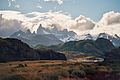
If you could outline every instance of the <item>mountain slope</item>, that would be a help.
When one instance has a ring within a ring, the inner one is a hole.
[[[105,52],[112,51],[110,50],[115,48],[111,41],[109,39],[99,38],[95,41],[95,42],[98,49],[105,53]]]
[[[31,48],[25,43],[24,43],[17,39],[5,38],[7,39],[0,38],[0,59],[1,63],[3,61],[14,61],[18,60],[16,61],[21,60],[66,60],[66,59],[65,55],[57,52],[55,52],[51,50],[43,50],[45,51],[41,50],[35,50]]]
[[[38,34],[40,35],[33,33],[31,33],[30,30],[25,31],[27,32],[20,31],[16,32],[9,37],[11,38],[15,38],[19,39],[28,44],[34,46],[39,44],[46,45],[44,46],[56,45],[62,43],[62,41],[61,41],[53,35],[51,34],[40,34],[42,35]]]
[[[105,53],[104,58],[105,56],[105,61],[118,62],[119,64],[120,58],[120,47],[118,48],[113,49],[110,51]]]
[[[78,39],[76,38],[77,34],[75,32],[71,31],[69,31],[66,29],[61,30],[57,28],[57,26],[53,24],[52,26],[51,24],[51,28],[45,28],[41,25],[43,24],[40,24],[37,30],[37,34],[40,34],[38,35],[43,34],[51,34],[55,36],[60,40],[64,42],[72,41]]]
[[[110,35],[106,33],[100,33],[97,38],[104,38],[110,40],[115,46],[119,47],[120,45],[120,38],[117,34],[113,35]]]
[[[84,40],[76,41],[72,41],[62,44],[51,46],[45,48],[50,49],[52,49],[58,51],[74,51],[74,52],[83,54],[88,55],[100,56],[104,55],[104,53],[109,51],[114,48],[114,46],[109,40],[102,38],[97,39],[96,41],[92,40]],[[39,49],[40,47],[42,47],[38,45],[38,46],[35,47]]]

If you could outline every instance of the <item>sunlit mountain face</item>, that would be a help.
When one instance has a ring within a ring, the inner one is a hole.
[[[51,34],[48,32],[50,31],[54,31],[55,28],[57,28],[58,33],[56,37],[64,35],[67,33],[66,37],[64,37],[64,40],[71,38],[70,34],[68,33],[71,31],[73,31],[76,35],[73,36],[72,35],[72,40],[77,40],[78,40],[79,37],[89,34],[93,36],[94,38],[97,34],[97,36],[101,33],[105,33],[109,34],[113,36],[116,34],[119,36],[120,36],[120,9],[119,5],[120,1],[116,0],[99,0],[101,1],[95,0],[90,1],[86,0],[28,0],[0,0],[0,36],[7,37],[20,30],[25,31],[29,29],[32,33],[36,33],[37,35],[37,30],[39,29],[39,25],[42,25],[42,27],[49,31],[44,31],[45,35],[47,33]],[[63,31],[64,32],[62,35],[58,34]],[[67,29],[67,30],[65,33],[64,31]],[[77,35],[77,37],[77,39],[76,38]]]

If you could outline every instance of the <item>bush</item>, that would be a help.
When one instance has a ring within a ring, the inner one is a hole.
[[[69,77],[69,72],[66,70],[59,70],[61,71],[57,72],[57,74],[63,77]]]
[[[18,67],[24,67],[24,64],[19,64]]]
[[[86,67],[83,69],[87,75],[94,75],[96,72],[97,71],[93,68],[89,67]]]
[[[58,80],[58,75],[53,75],[49,76],[49,79],[47,80]]]
[[[27,64],[18,64],[17,68],[23,67],[27,67]]]
[[[71,74],[71,76],[75,76],[78,77],[83,78],[87,75],[86,74],[83,70],[73,70]]]
[[[42,73],[41,76],[41,80],[58,80],[58,74],[54,73]]]
[[[7,77],[6,77],[3,79],[1,80],[27,80],[27,79],[19,75],[11,75]]]
[[[27,67],[27,64],[24,64],[24,67]]]

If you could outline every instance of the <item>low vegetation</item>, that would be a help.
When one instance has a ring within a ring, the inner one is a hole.
[[[49,61],[43,60],[41,61],[24,61],[12,62],[4,63],[0,63],[0,80],[97,80],[95,79],[100,80],[118,80],[120,79],[119,72],[114,72],[114,70],[107,65],[103,63],[75,63],[67,61],[53,61],[55,60]],[[105,77],[108,76],[107,78]],[[113,79],[114,78],[116,79]]]

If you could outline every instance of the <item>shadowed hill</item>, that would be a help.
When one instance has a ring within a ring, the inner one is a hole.
[[[44,51],[40,50],[35,50],[30,47],[25,43],[24,44],[21,40],[8,38],[2,39],[4,38],[0,38],[0,61],[9,61],[24,60],[66,60],[66,59],[65,55],[57,52],[55,52],[51,50],[42,50]]]
[[[106,52],[104,56],[105,56],[105,61],[118,62],[120,62],[120,47],[118,48],[113,49],[109,52]]]

